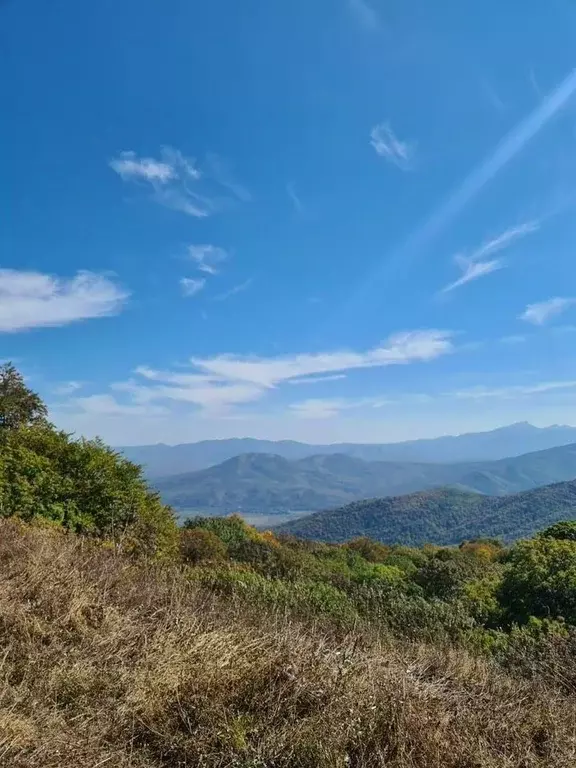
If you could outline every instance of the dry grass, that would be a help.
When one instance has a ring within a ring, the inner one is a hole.
[[[404,648],[365,634],[338,635],[320,627],[269,615],[255,616],[242,603],[227,602],[191,584],[177,568],[161,570],[131,563],[69,537],[0,522],[0,765],[10,768],[101,768],[153,768],[182,766],[301,767],[474,768],[567,768],[576,765],[576,700],[544,682],[514,680],[489,662],[477,660],[463,652],[416,645]]]

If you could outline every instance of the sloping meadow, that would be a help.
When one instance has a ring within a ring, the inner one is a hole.
[[[225,597],[198,583],[187,566],[138,563],[74,536],[0,520],[0,764],[9,768],[89,767],[156,768],[171,766],[307,767],[466,768],[567,768],[576,764],[576,702],[569,669],[512,676],[492,659],[475,658],[463,649],[399,641],[367,626],[351,627],[325,619],[297,618],[287,610],[255,609],[238,592]]]

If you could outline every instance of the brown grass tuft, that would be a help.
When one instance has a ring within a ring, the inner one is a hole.
[[[509,677],[493,662],[476,659],[462,651],[419,645],[402,646],[366,631],[346,634],[282,616],[256,614],[240,601],[226,601],[190,582],[184,569],[132,563],[76,538],[2,522],[0,526],[0,765],[10,768],[161,768],[181,766],[259,768],[345,768],[567,768],[576,764],[576,699],[541,679],[525,680]]]

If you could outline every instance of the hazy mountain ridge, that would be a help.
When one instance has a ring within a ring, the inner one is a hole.
[[[504,497],[491,497],[450,488],[443,488],[401,496],[359,501],[340,508],[316,513],[277,527],[275,533],[287,533],[298,537],[326,541],[339,542],[360,536],[368,536],[386,543],[398,543],[420,545],[428,542],[447,545],[455,544],[465,539],[496,537],[508,541],[534,534],[538,529],[564,519],[576,518],[576,481],[554,484]]]
[[[273,441],[244,438],[203,441],[172,446],[161,444],[119,448],[129,459],[143,465],[149,477],[153,478],[193,471],[210,467],[244,453],[271,453],[290,460],[295,460],[319,454],[344,454],[368,461],[390,461],[446,463],[465,461],[487,461],[505,458],[576,442],[576,427],[565,426],[535,427],[527,423],[519,423],[484,432],[409,441],[397,443],[369,444],[346,443],[327,445],[314,445],[289,440]]]
[[[491,462],[476,462],[449,464],[390,462],[367,462],[343,454],[319,455],[293,461],[271,454],[244,454],[207,469],[159,479],[154,483],[164,501],[179,509],[196,509],[223,512],[239,511],[268,513],[299,510],[310,511],[342,506],[348,502],[381,496],[398,496],[418,491],[450,485],[466,491],[497,496],[509,494],[576,478],[576,444],[560,447]]]

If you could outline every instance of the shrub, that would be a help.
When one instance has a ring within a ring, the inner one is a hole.
[[[0,517],[16,517],[29,523],[39,518],[77,533],[109,539],[126,551],[143,553],[156,556],[174,554],[177,542],[177,528],[172,512],[146,484],[140,467],[134,464],[99,440],[74,439],[69,435],[54,428],[46,419],[46,407],[35,393],[28,391],[18,373],[9,365],[0,368]]]
[[[500,601],[507,613],[510,623],[527,623],[531,616],[554,619],[562,617],[571,624],[576,624],[576,540],[540,537],[533,540],[519,541],[510,551],[507,556],[504,577],[498,595]]]
[[[200,528],[183,530],[180,535],[180,551],[183,561],[190,564],[197,565],[204,562],[218,562],[223,560],[227,557],[228,553],[227,547],[216,534],[212,531]]]
[[[562,521],[550,526],[538,534],[540,538],[550,538],[564,540],[576,541],[576,521]]]

